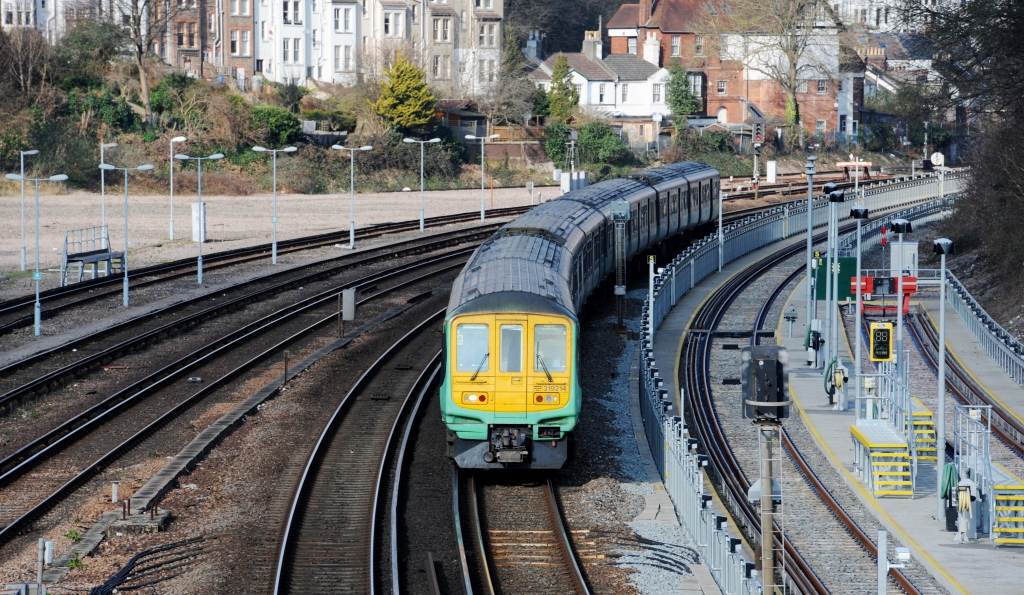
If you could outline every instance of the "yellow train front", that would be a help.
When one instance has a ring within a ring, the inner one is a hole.
[[[606,181],[543,204],[506,225],[480,247],[454,282],[445,322],[446,373],[440,391],[441,412],[448,431],[448,453],[459,467],[485,469],[558,469],[565,465],[570,453],[569,443],[582,409],[582,395],[578,380],[579,312],[590,294],[614,271],[614,225],[611,219],[612,202],[625,201],[630,204],[631,219],[625,230],[625,251],[628,259],[715,218],[718,172],[702,164],[682,163],[637,173],[633,178]]]

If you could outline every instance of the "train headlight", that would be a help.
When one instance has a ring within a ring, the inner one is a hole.
[[[560,399],[560,395],[557,393],[550,393],[546,394],[535,394],[535,401],[537,404],[550,405],[554,405],[559,404]]]
[[[463,393],[462,399],[464,403],[473,404],[485,404],[487,401],[487,395],[484,393]]]

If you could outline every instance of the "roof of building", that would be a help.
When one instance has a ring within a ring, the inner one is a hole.
[[[645,60],[634,54],[612,54],[605,57],[603,61],[604,67],[617,75],[618,80],[629,81],[645,81],[658,71],[659,67]]]
[[[578,72],[589,81],[608,81],[613,80],[610,72],[599,63],[592,60],[583,53],[558,53],[550,56],[544,61],[544,65],[549,69],[553,69],[558,56],[563,54],[567,59],[570,67]]]
[[[622,4],[612,18],[607,23],[606,27],[611,29],[616,28],[634,28],[638,26],[639,4]]]
[[[660,0],[655,6],[648,27],[657,28],[664,32],[694,32],[705,14],[713,4],[707,0]],[[718,6],[714,7],[716,13],[721,14],[721,10]]]

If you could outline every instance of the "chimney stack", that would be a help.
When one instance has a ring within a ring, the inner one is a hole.
[[[594,61],[601,61],[603,58],[603,46],[600,31],[585,31],[585,38],[582,47],[582,53],[590,59]]]
[[[535,30],[530,30],[524,51],[524,55],[529,59],[535,62],[539,62],[543,61],[543,57],[542,38],[540,32]]]
[[[639,9],[638,26],[641,28],[645,27],[652,15],[652,0],[640,0],[639,5]]]

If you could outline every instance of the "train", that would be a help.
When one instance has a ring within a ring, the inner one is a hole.
[[[609,279],[615,268],[613,203],[628,202],[630,217],[625,227],[625,259],[654,250],[718,218],[720,175],[714,168],[697,162],[683,162],[632,173],[628,177],[600,182],[543,203],[503,226],[477,249],[453,283],[444,323],[444,376],[440,389],[440,407],[447,430],[447,453],[458,467],[472,469],[560,469],[570,457],[570,442],[584,402],[579,382],[579,315],[588,298]]]

